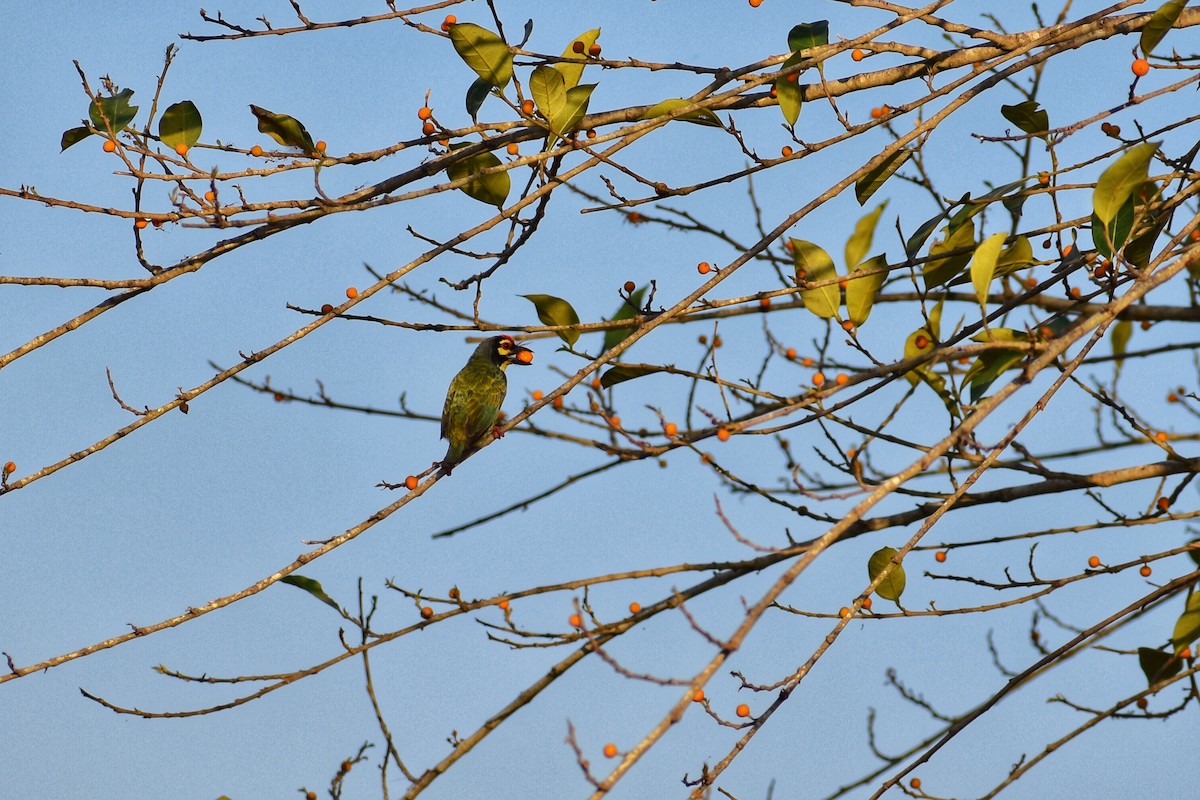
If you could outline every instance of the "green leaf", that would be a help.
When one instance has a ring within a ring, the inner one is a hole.
[[[895,152],[880,164],[856,181],[855,190],[856,198],[860,205],[864,205],[871,196],[881,187],[883,183],[903,165],[913,154],[912,150],[903,148]]]
[[[1113,220],[1106,225],[1102,223],[1097,214],[1093,212],[1091,223],[1092,240],[1100,256],[1107,258],[1124,246],[1133,227],[1135,215],[1135,202],[1131,196],[1121,207]]]
[[[1033,264],[1033,250],[1028,238],[1023,235],[1018,235],[1014,242],[1001,252],[996,264],[995,277],[1002,277]]]
[[[852,234],[847,241],[845,248],[845,263],[848,270],[852,269],[859,264],[862,259],[870,249],[873,242],[873,237],[878,221],[888,202],[884,200],[876,209],[859,219]]]
[[[666,115],[678,108],[690,105],[694,102],[683,98],[671,98],[653,105],[643,113],[642,119],[652,119]],[[676,119],[710,127],[723,127],[718,117],[709,109],[703,108],[691,111],[681,115]]]
[[[108,131],[114,135],[125,129],[135,117],[139,107],[130,105],[130,100],[134,93],[132,89],[126,89],[114,96],[97,98],[89,105],[89,117],[94,127],[101,131]]]
[[[856,327],[860,327],[867,321],[877,296],[888,276],[886,256],[881,254],[873,257],[860,265],[849,275],[846,286],[846,305],[848,316]],[[861,273],[866,273],[876,269],[877,272],[858,277]]]
[[[1036,100],[1029,100],[1013,105],[1001,105],[1001,111],[1002,115],[1024,132],[1031,135],[1037,135],[1044,139],[1048,137],[1049,124],[1047,112],[1041,108]]]
[[[796,24],[788,33],[788,46],[791,51],[796,52],[828,44],[829,38],[829,24],[827,20],[820,20],[816,22]]]
[[[789,126],[794,126],[800,114],[803,100],[802,91],[797,81],[791,81],[785,76],[777,79],[774,84],[778,103],[785,120]]]
[[[486,80],[482,78],[477,78],[468,89],[465,98],[465,107],[472,120],[476,120],[478,112],[482,105],[494,87]]]
[[[564,77],[565,85],[568,89],[577,85],[581,79],[583,70],[588,61],[588,49],[597,42],[601,29],[597,28],[585,32],[574,39],[563,52],[562,57],[566,59],[570,59],[570,63],[559,62],[554,64],[553,68],[559,71]],[[575,53],[574,48],[575,42],[583,42],[583,53]]]
[[[642,305],[642,300],[647,287],[641,287],[631,294],[628,302],[623,302],[611,319],[613,321],[633,318],[636,314],[635,308],[640,309]],[[603,347],[603,351],[607,351],[625,339],[634,331],[633,327],[609,328],[605,333]]]
[[[60,152],[63,151],[91,135],[91,131],[88,127],[84,126],[66,130],[62,135],[60,144],[61,144]]]
[[[1188,552],[1189,557],[1200,567],[1200,539],[1191,541],[1189,544],[1193,547]]]
[[[1105,227],[1115,218],[1120,210],[1146,180],[1150,161],[1158,149],[1159,143],[1145,142],[1130,148],[1113,164],[1103,172],[1098,181],[1093,196],[1094,214]]]
[[[1178,673],[1182,667],[1182,660],[1176,656],[1158,649],[1143,647],[1138,647],[1138,654],[1139,664],[1146,678],[1149,685],[1153,685]]]
[[[1143,55],[1148,57],[1166,34],[1174,25],[1187,3],[1187,0],[1169,0],[1158,8],[1143,27],[1140,37],[1140,45]]]
[[[316,149],[313,140],[303,124],[295,118],[285,114],[279,114],[251,104],[250,109],[258,121],[257,126],[259,131],[268,135],[282,146],[298,148],[310,154],[316,154]]]
[[[895,564],[887,576],[876,588],[875,593],[885,599],[898,603],[906,585],[906,575],[902,564]],[[868,562],[869,577],[872,582],[886,569],[898,553],[896,549],[889,547],[883,547],[871,555]]]
[[[970,275],[982,312],[985,316],[990,284],[995,274],[997,262],[1006,237],[1005,233],[996,233],[982,242],[975,251],[970,268]]]
[[[923,266],[923,274],[926,291],[942,285],[959,275],[971,259],[975,228],[973,220],[961,226],[943,240],[935,242],[930,249],[930,257]],[[961,249],[969,248],[953,256],[937,257],[942,254]]]
[[[1132,335],[1133,330],[1133,326],[1131,321],[1127,319],[1122,319],[1113,324],[1111,330],[1111,347],[1118,366],[1123,364],[1123,356],[1127,351],[1127,347]]]
[[[562,114],[566,103],[566,84],[561,72],[549,66],[543,65],[534,69],[529,80],[529,86],[532,98],[541,112],[548,120]]]
[[[280,579],[280,582],[295,586],[306,591],[318,599],[340,612],[340,607],[323,589],[320,583],[313,579],[297,574],[291,574]]]
[[[1200,590],[1193,590],[1187,601],[1184,612],[1175,624],[1171,640],[1176,656],[1200,636]]]
[[[452,26],[449,31],[449,37],[454,48],[466,64],[480,77],[496,88],[503,88],[513,77],[513,57],[508,46],[498,35],[473,23],[459,23]]]
[[[827,252],[813,242],[791,238],[797,285],[802,287],[807,283],[834,279],[838,276],[833,261]],[[819,317],[827,319],[836,317],[840,303],[840,286],[835,282],[821,287],[801,290],[801,298],[805,307]]]
[[[478,174],[490,168],[501,166],[501,161],[492,152],[483,152],[451,163],[447,169],[448,177],[453,181],[472,176],[478,176],[459,188],[471,198],[502,209],[511,188],[511,181],[507,170],[484,175]],[[470,143],[458,143],[451,146],[452,151],[470,145]]]
[[[200,138],[202,130],[202,119],[200,113],[194,103],[188,99],[171,105],[164,111],[159,124],[159,136],[161,140],[167,147],[174,149],[181,144],[188,148],[194,146]]]
[[[969,384],[971,402],[975,403],[979,401],[998,377],[1005,371],[1011,368],[1023,359],[1026,352],[1022,349],[987,350],[979,356],[967,372],[965,379]],[[990,328],[971,336],[973,340],[983,342],[1028,342],[1029,336],[1024,332],[1006,328]]]
[[[543,294],[530,294],[522,296],[534,304],[539,318],[542,323],[549,326],[578,326],[580,322],[579,317],[569,302],[554,296]],[[573,346],[580,336],[580,332],[576,330],[563,330],[555,332],[569,346]]]
[[[553,132],[565,138],[576,129],[580,122],[586,114],[591,95],[597,84],[582,84],[566,90],[565,100],[563,105],[557,114],[547,114],[547,119]]]
[[[602,388],[608,388],[619,383],[663,371],[661,367],[647,366],[619,365],[609,369],[602,375],[600,380]]]

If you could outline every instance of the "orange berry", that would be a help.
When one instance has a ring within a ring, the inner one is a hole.
[[[629,606],[629,610],[631,614],[636,614],[640,612],[641,608],[640,604],[636,602],[632,602]]]
[[[281,393],[277,392],[273,395],[274,402],[281,402],[285,400],[285,396]]]
[[[588,49],[588,54],[593,57],[599,57],[602,50],[601,46],[598,44],[592,44]]]
[[[1131,71],[1138,77],[1145,76],[1150,70],[1150,64],[1145,58],[1138,58],[1133,61],[1131,65]]]
[[[1177,403],[1179,400],[1178,396],[1174,392],[1170,392],[1166,397],[1166,401],[1169,403]]]
[[[135,227],[140,230],[146,228],[149,224],[148,220],[144,219],[137,219],[135,222]]]
[[[695,689],[692,695],[693,702],[703,702],[705,695],[703,689]]]
[[[457,586],[455,586],[450,588],[448,595],[452,600],[458,600],[460,597],[460,591]]]
[[[506,150],[509,155],[515,156],[519,155],[519,146],[517,143],[513,142],[507,145]]]
[[[427,106],[423,106],[418,110],[417,115],[419,120],[424,121],[429,120],[432,115],[432,109]]]
[[[730,433],[728,429],[723,427],[718,429],[716,435],[719,441],[724,442],[728,441],[730,437]]]
[[[3,471],[5,475],[9,475],[16,471],[16,464],[12,461],[7,461],[3,467]]]
[[[947,560],[947,555],[946,551],[937,551],[935,554],[935,560],[939,563],[943,563]]]
[[[866,55],[863,50],[859,49],[854,49],[851,55],[853,61],[858,62],[862,61]]]
[[[580,615],[576,613],[571,615],[568,620],[570,625],[575,628],[581,628],[583,625],[582,620]]]
[[[707,262],[701,262],[698,264],[697,269],[700,275],[704,275],[709,273],[712,269],[711,265]]]
[[[436,126],[430,121],[426,121],[422,127],[422,131],[423,135],[427,136],[432,135],[436,130]]]
[[[813,359],[806,356],[801,362],[803,366],[808,367],[812,367],[815,363]]]
[[[205,192],[204,197],[205,200],[210,203],[215,201],[215,193],[211,190]]]
[[[1144,698],[1139,698],[1136,702],[1137,707],[1142,710],[1146,709],[1148,705],[1148,701]]]
[[[771,298],[767,297],[760,298],[760,308],[764,310],[768,309],[771,304]]]
[[[449,28],[457,23],[457,19],[455,15],[451,14],[446,16],[441,25],[441,30],[444,32],[448,32]]]
[[[815,372],[812,378],[812,382],[814,386],[818,387],[822,386],[825,381],[825,375],[821,372]]]
[[[601,388],[601,382],[599,377],[594,377],[591,382],[591,386],[593,389],[598,390]]]
[[[1093,555],[1089,557],[1087,564],[1091,568],[1097,568],[1101,566],[1101,561],[1097,555]]]
[[[182,143],[177,144],[174,149],[177,154],[181,156],[186,156],[189,149],[188,144]]]
[[[353,286],[347,288],[345,292],[347,298],[352,300],[358,298],[358,290]]]
[[[736,711],[737,716],[745,718],[750,716],[750,709],[748,705],[743,703],[737,706]],[[751,3],[754,4],[755,0],[751,0]]]
[[[534,402],[539,401],[543,398],[544,394],[541,390],[534,390],[531,395]]]
[[[855,326],[852,320],[848,319],[842,321],[841,324],[842,329],[848,333],[854,330]]]
[[[1049,173],[1043,171],[1038,173],[1038,178],[1039,184],[1044,186],[1048,185],[1050,181],[1050,177]]]
[[[321,310],[321,314],[330,314],[333,310],[333,306],[327,303],[322,305]]]
[[[1170,499],[1166,497],[1159,497],[1156,504],[1159,510],[1165,513],[1165,512],[1169,511],[1170,505]]]
[[[643,219],[639,212],[631,212],[626,215],[627,221],[631,223],[636,225],[641,223]]]
[[[1147,331],[1151,328],[1151,324],[1150,320],[1141,320],[1140,326],[1143,331]]]
[[[497,604],[500,609],[506,611],[509,609],[509,600],[506,598],[502,598]]]
[[[1189,237],[1193,241],[1200,241],[1200,227],[1194,229],[1190,232]]]
[[[604,756],[608,758],[612,758],[616,757],[618,753],[618,749],[614,743],[609,743],[604,746],[603,752]]]
[[[869,596],[862,601],[861,607],[865,610],[870,610],[872,605],[872,600]]]
[[[450,138],[444,138],[439,140],[439,144],[444,147],[449,147],[450,142]]]
[[[527,116],[532,116],[536,107],[532,99],[527,99],[523,101],[521,108],[522,113]]]
[[[102,146],[105,153],[113,153],[117,149],[117,145],[115,141],[111,139],[106,139]]]
[[[632,281],[626,281],[623,286],[624,289],[627,294],[631,294],[635,291],[636,287],[636,283]]]
[[[878,107],[871,108],[870,114],[873,119],[879,119],[884,116],[884,112],[882,108]]]
[[[589,129],[586,134],[586,137],[590,140],[597,138],[597,132],[593,129]]]
[[[1161,431],[1155,434],[1155,438],[1158,442],[1163,443],[1167,442],[1168,436],[1165,432]]]
[[[851,616],[851,610],[847,607],[843,607],[839,609],[838,615],[843,619],[847,618]]]
[[[518,352],[517,357],[518,362],[528,365],[533,362],[533,351],[525,349]]]
[[[1149,577],[1152,573],[1152,568],[1148,565],[1144,565],[1139,569],[1139,574],[1143,577]]]
[[[723,345],[723,341],[720,336],[715,336],[713,340],[713,348],[719,348]]]
[[[676,437],[678,430],[676,423],[672,422],[667,422],[664,426],[664,432],[666,436],[671,437]]]
[[[404,484],[407,489],[411,491],[417,488],[419,482],[416,476],[411,475],[406,477]]]
[[[254,145],[250,150],[250,154],[255,157],[259,157],[263,155],[263,148],[258,145]]]
[[[353,765],[349,760],[341,762],[340,768],[342,773],[346,773],[350,771]]]
[[[618,429],[622,428],[621,427],[621,421],[619,416],[615,416],[610,417],[608,421],[611,427]]]
[[[327,144],[324,140],[320,140],[316,142],[315,147],[316,151],[323,154],[327,148]]]
[[[555,408],[562,408],[564,404],[562,396],[561,395],[554,398],[551,405]]]
[[[795,348],[787,348],[785,351],[785,357],[790,360],[794,360],[797,354]]]
[[[434,611],[431,607],[427,606],[420,609],[420,616],[424,619],[428,620],[434,615]]]
[[[922,335],[918,335],[914,340],[914,344],[916,348],[922,350],[929,346],[930,340],[926,336]]]
[[[1192,658],[1192,653],[1190,647],[1186,647],[1179,653],[1180,659],[1188,660]]]
[[[572,45],[572,51],[577,54],[583,54],[586,49],[586,45],[581,41],[575,41]]]
[[[308,791],[305,796],[306,800],[317,800],[317,793],[312,791]]]
[[[838,373],[835,379],[836,384],[840,386],[844,386],[848,383],[849,379],[848,375],[844,373]]]
[[[913,778],[910,782],[911,788],[915,790],[920,790],[922,783],[921,778]]]
[[[783,158],[791,157],[794,152],[792,147],[784,145],[781,149],[781,154]]]

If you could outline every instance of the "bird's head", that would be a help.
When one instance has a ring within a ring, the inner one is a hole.
[[[502,369],[506,368],[510,364],[529,365],[533,360],[533,351],[528,348],[518,345],[510,335],[500,335],[486,340],[480,344],[475,353],[475,357],[487,358]]]

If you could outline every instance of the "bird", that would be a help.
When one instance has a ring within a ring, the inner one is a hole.
[[[447,439],[449,444],[445,455],[438,465],[444,475],[450,475],[453,468],[475,449],[484,435],[491,432],[496,439],[503,435],[496,421],[507,390],[506,368],[510,364],[529,365],[533,359],[533,351],[517,344],[510,335],[501,335],[486,339],[479,344],[463,368],[455,375],[448,388],[441,419],[441,438]]]

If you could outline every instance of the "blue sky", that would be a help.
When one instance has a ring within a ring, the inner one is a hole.
[[[0,498],[0,648],[22,666],[155,622],[253,583],[397,499],[374,484],[421,472],[445,450],[434,422],[283,403],[228,382],[83,461]],[[222,612],[0,687],[7,789],[15,797],[292,797],[299,786],[319,791],[364,740],[377,743],[347,779],[346,797],[377,796],[380,739],[356,660],[224,714],[172,721],[117,716],[80,696],[79,687],[124,706],[163,711],[206,707],[242,694],[245,687],[187,685],[155,674],[154,666],[222,676],[294,671],[340,653],[337,615],[301,591],[279,584]],[[204,142],[271,146],[246,107],[251,103],[298,117],[335,155],[373,150],[416,136],[426,91],[442,124],[466,125],[462,97],[474,76],[445,41],[392,22],[333,31],[200,44],[176,36],[206,29],[189,3],[22,4],[7,10],[0,60],[6,76],[0,186],[128,210],[131,185],[94,137],[60,154],[59,138],[88,108],[72,58],[96,88],[102,75],[135,90],[143,121],[168,44],[181,46],[163,92],[164,102],[193,99],[205,118]],[[643,567],[749,557],[716,516],[715,497],[742,534],[773,546],[823,530],[777,507],[728,493],[692,451],[620,467],[504,518],[447,539],[430,538],[604,462],[598,451],[515,431],[379,526],[300,571],[352,609],[358,580],[382,601],[375,627],[389,631],[418,621],[414,603],[385,588],[385,581],[443,597],[456,584],[468,599]],[[321,220],[235,252],[132,300],[0,371],[0,461],[16,461],[18,479],[99,441],[133,419],[113,401],[105,369],[128,405],[157,407],[248,353],[274,344],[311,320],[286,306],[319,308],[373,282],[363,264],[387,273],[426,249],[406,228],[441,239],[487,217],[486,207],[455,193]],[[720,782],[738,797],[822,796],[875,766],[865,740],[867,707],[878,709],[878,747],[899,751],[935,727],[883,683],[887,667],[946,714],[961,713],[1004,685],[985,644],[990,629],[1003,663],[1018,671],[1034,661],[1027,605],[990,616],[855,622]],[[482,316],[516,325],[537,324],[525,293],[565,296],[587,322],[613,314],[622,282],[656,283],[665,307],[698,286],[697,261],[726,264],[741,252],[718,239],[635,225],[562,190],[537,237],[486,285]],[[564,740],[569,719],[600,776],[604,742],[633,746],[682,691],[628,679],[590,658],[516,715],[428,792],[427,797],[585,797],[589,791]],[[557,54],[578,32],[599,26],[606,57],[737,66],[782,53],[792,24],[828,17],[833,37],[856,37],[887,17],[833,3],[621,2],[499,3],[509,33],[535,18],[531,49]],[[419,772],[446,754],[451,730],[466,735],[569,652],[567,647],[517,650],[487,640],[482,623],[503,622],[495,607],[439,624],[374,651],[375,688],[406,763]],[[323,387],[338,402],[437,416],[448,382],[473,347],[464,336],[336,320],[244,374],[307,397]],[[1132,658],[1089,652],[1005,702],[919,771],[932,795],[986,792],[1015,762],[1083,720],[1046,698],[1059,692],[1098,708],[1141,688]],[[0,275],[140,278],[129,220],[1,198]],[[1063,782],[1102,798],[1172,791],[1192,749],[1179,719],[1150,730],[1109,723],[1021,781],[1011,797],[1061,797]],[[769,698],[739,689],[730,669],[767,684],[795,670],[836,623],[772,612],[705,690],[726,720],[740,701],[759,711]],[[1004,133],[997,107],[1015,96],[987,93],[930,138],[928,168],[947,197],[1015,179],[1015,161],[969,135]],[[1042,100],[1057,125],[1085,117],[1124,99],[1131,37],[1120,37],[1051,63]],[[614,797],[684,796],[679,777],[723,756],[737,735],[694,708],[615,790]],[[740,168],[746,157],[719,131],[677,123],[623,154],[630,168],[677,186]],[[756,175],[755,192],[767,231],[889,142],[880,129],[845,146]],[[823,555],[783,599],[808,610],[833,614],[865,588],[867,556],[908,539],[911,529],[844,542]],[[680,615],[659,615],[611,647],[628,671],[689,679],[713,652]],[[101,290],[0,285],[0,354],[101,302]],[[1075,574],[1093,551],[1115,562],[1184,543],[1183,524],[1054,538],[1038,552],[1047,574]],[[998,535],[1095,517],[1070,496],[1022,505],[1019,520],[995,510],[955,512],[925,543]],[[704,82],[687,72],[594,69],[593,112],[696,92]],[[759,239],[744,182],[665,202],[748,245]],[[1171,384],[1196,380],[1183,356],[1151,365],[1130,364],[1121,382],[1164,430],[1187,430],[1188,416],[1160,402]],[[1147,585],[1126,572],[1063,591],[1053,610],[1083,627],[1139,597]],[[683,423],[686,401],[679,383],[656,375],[616,388],[616,407],[628,429],[658,426],[649,404]],[[715,635],[727,635],[780,570],[774,567],[698,600],[688,608]],[[787,475],[779,449],[756,435],[700,443],[731,469],[766,484]],[[532,367],[510,370],[509,413],[583,364],[540,338]],[[732,380],[761,369],[764,317],[722,321],[718,364]],[[631,359],[696,368],[712,324],[665,327],[637,346]],[[595,587],[587,598],[603,620],[621,619],[631,601],[647,606],[696,580],[688,575]],[[924,578],[937,566],[929,550],[910,556],[907,607],[969,605],[995,598]],[[836,258],[862,210],[847,192],[798,225],[792,235],[822,243]],[[418,148],[363,166],[324,169],[321,187],[333,196],[411,168],[427,153]],[[877,248],[901,253],[890,230],[898,214],[908,231],[938,211],[927,196],[896,183],[877,196],[888,200]],[[168,225],[143,235],[148,259],[167,265],[229,234]],[[1093,417],[1079,398],[1050,407],[1028,435],[1044,447],[1068,446]],[[479,261],[448,255],[413,274],[412,286],[468,311],[472,299],[444,286],[477,270]],[[894,359],[914,324],[910,309],[880,308],[861,332],[865,344]],[[514,619],[529,630],[564,632],[576,592],[514,603]],[[955,551],[954,568],[993,579],[1027,562],[1027,546]],[[772,156],[790,141],[774,107],[737,115],[750,146]],[[768,318],[779,341],[811,354],[825,327],[803,309]],[[383,291],[354,311],[393,320],[448,322],[447,315]],[[899,417],[905,434],[930,443],[946,432],[946,416],[932,394]],[[239,182],[252,200],[313,194],[310,172]],[[770,265],[752,262],[714,291],[713,300],[781,287]],[[844,97],[838,108],[862,122],[873,106],[912,99],[922,87],[910,84]],[[797,130],[804,140],[832,135],[837,123],[827,105],[810,103]],[[384,3],[305,3],[313,20],[385,12]],[[774,359],[765,374],[779,391],[798,391],[812,371]],[[810,425],[789,434],[795,452],[816,470],[824,437]],[[283,26],[289,4],[221,8],[247,25],[260,13]],[[1105,146],[1095,126],[1076,135],[1069,160]],[[192,153],[198,166],[232,168],[241,160],[203,148]],[[460,20],[492,26],[484,3],[454,6]],[[1153,489],[1139,485],[1112,495],[1131,505],[1152,503]],[[957,2],[953,18],[973,22],[994,4]],[[825,65],[830,78],[863,70],[843,54]],[[864,357],[835,341],[832,359],[865,368]],[[542,410],[534,421],[546,429],[583,432]],[[1169,629],[1178,609],[1151,613],[1149,629]],[[1113,118],[1125,126],[1164,112],[1150,107]],[[165,188],[150,187],[147,209],[169,210]],[[1137,342],[1167,342],[1180,331],[1164,324]],[[614,171],[599,170],[633,196],[645,195]],[[696,403],[719,414],[721,397],[703,391]],[[994,440],[1026,405],[995,419]],[[942,46],[927,30],[911,30],[906,39]],[[1127,649],[1146,642],[1133,633],[1110,644]],[[503,247],[495,230],[471,248]],[[605,192],[594,172],[579,187]],[[1127,463],[1116,454],[1087,468]],[[418,17],[436,27],[445,10]],[[480,116],[504,113],[493,98]],[[881,468],[907,464],[888,453]]]

